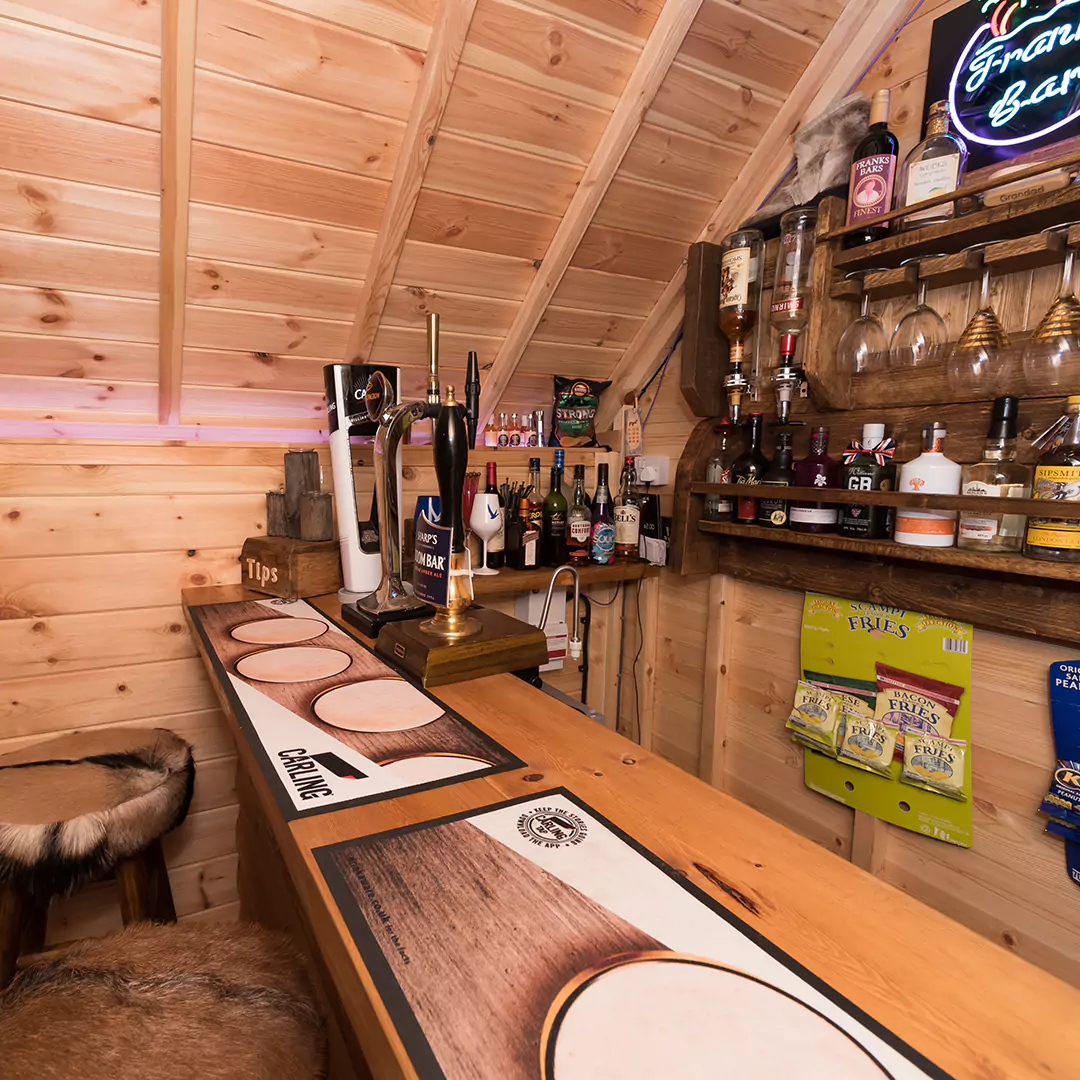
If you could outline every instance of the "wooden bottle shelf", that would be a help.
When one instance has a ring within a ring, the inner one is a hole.
[[[702,519],[698,523],[698,528],[705,532],[790,545],[919,562],[1065,581],[1080,582],[1080,564],[1048,562],[1027,558],[1019,554],[983,553],[953,548],[918,547],[887,540],[864,540],[826,533],[805,533],[782,529]]]
[[[788,486],[783,488],[783,498],[788,501],[823,502],[829,504],[885,506],[926,510],[971,511],[985,513],[1002,513],[1073,520],[1080,519],[1080,502],[1061,502],[1045,500],[937,494],[924,494],[888,491],[855,491],[843,489]],[[730,496],[760,497],[755,489],[761,485],[714,484],[698,482],[690,485],[692,494],[718,494]]]
[[[519,571],[508,567],[502,569],[495,575],[474,576],[473,581],[475,599],[480,603],[488,599],[547,589],[554,569],[549,566]],[[633,581],[659,574],[660,570],[646,561],[637,559],[627,559],[608,565],[589,564],[578,568],[582,590],[590,586],[610,584],[623,581]],[[572,578],[565,574],[559,578],[558,586],[572,586]]]

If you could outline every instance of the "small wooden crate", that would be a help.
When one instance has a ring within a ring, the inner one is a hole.
[[[339,546],[337,541],[307,541],[285,537],[261,537],[249,537],[244,543],[240,558],[242,584],[254,590],[274,596],[291,599],[321,595],[336,592],[342,585]]]

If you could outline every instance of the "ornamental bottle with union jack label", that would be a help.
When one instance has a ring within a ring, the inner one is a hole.
[[[895,466],[891,463],[895,449],[892,439],[885,439],[885,428],[883,424],[872,423],[863,425],[861,441],[853,441],[843,454],[840,487],[847,490],[871,491],[890,490],[895,486]],[[892,507],[853,504],[841,504],[839,519],[839,531],[841,535],[863,539],[888,539],[892,532]]]
[[[944,442],[947,432],[943,424],[934,421],[923,426],[923,453],[901,467],[898,490],[903,493],[934,494],[957,494],[960,488],[962,465],[946,457],[943,451]],[[897,542],[911,546],[950,547],[955,543],[957,511],[914,509],[904,507],[897,510],[894,538]]]

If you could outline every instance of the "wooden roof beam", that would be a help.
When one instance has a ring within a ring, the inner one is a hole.
[[[346,363],[366,362],[370,357],[383,312],[396,272],[475,9],[477,0],[442,0],[436,18],[421,78],[411,109],[356,314],[347,345]]]
[[[160,281],[159,310],[159,423],[176,425],[180,416],[185,316],[189,204],[190,198],[196,43],[197,0],[164,0],[162,8],[161,107]]]
[[[667,0],[654,26],[554,236],[486,378],[481,394],[479,427],[483,428],[505,391],[527,347],[625,155],[647,111],[700,8],[703,0]]]
[[[915,0],[850,0],[704,229],[697,240],[715,242],[733,230],[755,210],[766,192],[778,181],[791,163],[793,134],[799,125],[848,93],[876,55],[893,37]],[[685,262],[673,277],[611,374],[612,385],[603,395],[597,418],[598,430],[610,430],[628,392],[637,390],[673,339],[684,314]]]

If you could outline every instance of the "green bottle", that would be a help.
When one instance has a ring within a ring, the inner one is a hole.
[[[552,466],[550,490],[543,503],[542,518],[541,551],[543,565],[555,567],[567,562],[567,501],[561,490],[561,469]]]

